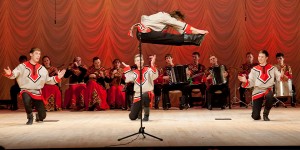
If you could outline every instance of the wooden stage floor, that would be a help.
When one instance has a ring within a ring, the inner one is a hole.
[[[300,144],[300,108],[296,108],[290,107],[286,108],[280,107],[272,109],[269,118],[272,120],[268,122],[262,120],[254,121],[251,117],[251,108],[243,108],[235,107],[223,110],[215,108],[210,111],[206,109],[196,107],[186,110],[180,110],[173,108],[167,111],[150,109],[150,121],[144,122],[145,132],[163,139],[163,142],[146,135],[146,139],[140,134],[118,141],[118,139],[134,133],[137,133],[140,127],[140,120],[132,121],[128,118],[129,111],[116,110],[100,111],[91,112],[87,111],[76,112],[67,110],[56,112],[47,112],[47,117],[44,123],[35,123],[32,125],[24,125],[27,120],[24,110],[12,111],[4,109],[0,110],[0,145],[6,149],[21,149],[76,148],[97,148],[120,147],[195,147],[202,147],[206,148],[213,147],[255,146],[278,146],[282,148],[297,148]]]

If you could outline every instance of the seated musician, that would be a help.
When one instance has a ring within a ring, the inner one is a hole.
[[[62,110],[62,101],[61,92],[57,83],[56,85],[45,84],[43,88],[42,89],[42,94],[44,98],[44,104],[46,105],[46,109],[47,111]],[[44,56],[42,59],[42,65],[47,69],[49,76],[49,77],[56,76],[58,72],[58,70],[56,67],[52,66],[51,67],[51,62],[49,57],[48,56]]]
[[[157,79],[154,80],[154,91],[155,99],[154,97],[155,102],[154,103],[154,107],[155,109],[159,109],[159,103],[162,91],[163,77],[163,69],[161,68],[159,68],[156,66],[158,70],[159,75]],[[153,57],[151,54],[148,58],[149,63],[150,65]]]
[[[70,63],[64,76],[64,78],[69,78],[69,89],[67,89],[65,93],[64,106],[65,107],[68,109],[70,108],[76,110],[84,108],[84,94],[86,87],[84,80],[85,75],[87,72],[87,67],[81,63],[81,57],[75,57],[73,61],[73,63]]]
[[[172,74],[171,68],[175,66],[173,62],[173,59],[171,54],[166,54],[165,56],[165,60],[167,64],[164,69],[163,77],[164,83],[162,89],[162,91],[163,109],[166,110],[170,108],[171,108],[171,104],[169,96],[169,91],[179,90],[182,92],[182,96],[180,100],[180,104],[179,108],[182,110],[184,108],[188,109],[188,106],[185,106],[186,100],[187,95],[188,95],[184,89],[184,87],[188,84],[186,83],[179,83],[172,81],[171,76],[175,76],[176,75]]]
[[[240,67],[242,71],[239,72],[239,74],[244,74],[248,80],[248,76],[251,70],[254,66],[258,65],[258,63],[254,63],[253,61],[253,57],[254,58],[252,53],[251,52],[247,52],[246,55],[246,61],[245,63],[240,66],[242,67]],[[245,102],[246,104],[246,98],[245,94],[246,88],[240,87],[239,90],[240,95],[240,99],[242,102],[240,103],[240,107],[246,107]],[[242,103],[243,102],[245,103]]]
[[[93,60],[93,65],[88,68],[87,73],[85,77],[86,85],[85,97],[84,103],[85,101],[85,110],[93,111],[96,110],[96,111],[109,109],[109,105],[107,103],[107,94],[104,81],[105,79],[108,80],[106,76],[105,78],[105,68],[101,66],[101,61],[99,57],[94,57]]]
[[[108,91],[108,103],[110,107],[110,108],[121,109],[125,110],[125,93],[123,90],[123,89],[125,85],[125,78],[123,74],[124,73],[123,68],[119,67],[121,66],[121,63],[119,59],[115,59],[113,62],[113,67],[110,71],[109,75],[110,81],[110,87]]]
[[[220,103],[221,109],[225,109],[225,108],[227,101],[227,97],[229,96],[229,92],[228,81],[229,78],[226,66],[224,65],[219,65],[218,62],[217,58],[213,55],[212,54],[209,58],[211,65],[212,66],[208,68],[209,75],[207,77],[207,82],[208,86],[207,93],[207,101],[208,109],[211,110],[212,108],[213,95],[217,94],[214,92],[219,91],[221,91],[221,95],[219,101],[221,101]]]
[[[285,64],[284,59],[284,54],[282,53],[278,53],[276,54],[277,64],[273,65],[279,70],[277,71],[281,71],[283,68],[284,74],[289,78],[287,79],[292,79],[292,70],[290,65]],[[294,107],[295,107],[296,101],[295,87],[296,86],[292,85],[293,94],[292,97],[291,106]],[[278,102],[277,104],[279,104]]]
[[[192,96],[192,90],[195,89],[199,89],[201,93],[203,99],[204,99],[206,87],[205,82],[204,84],[205,78],[205,66],[199,63],[200,53],[198,52],[193,52],[192,55],[193,59],[193,63],[189,64],[188,67],[187,76],[189,77],[190,83],[190,84],[186,86],[186,89],[189,96],[189,101],[186,101],[189,103],[190,107],[193,107],[193,103],[190,99]]]

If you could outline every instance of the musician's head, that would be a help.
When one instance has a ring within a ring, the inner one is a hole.
[[[200,53],[198,52],[193,52],[192,55],[194,63],[197,63],[200,58]]]
[[[212,65],[218,65],[217,61],[218,61],[217,57],[213,55],[210,55],[209,60]]]
[[[143,55],[137,54],[134,56],[134,62],[138,69],[140,69],[144,64],[144,62]]]
[[[40,59],[41,54],[41,50],[38,48],[31,48],[30,53],[30,55],[31,59],[30,59],[32,63],[38,63]]]
[[[253,58],[254,58],[252,53],[251,52],[247,52],[246,55],[246,61],[249,63],[253,63]]]
[[[153,58],[153,55],[149,55],[148,58],[149,64],[150,64]]]
[[[99,69],[101,66],[101,61],[99,57],[94,57],[93,60],[93,66],[97,69]]]
[[[263,65],[265,65],[267,62],[269,55],[268,51],[266,50],[262,50],[259,52],[258,59],[259,63]]]
[[[284,62],[284,54],[282,53],[277,53],[276,56],[277,61],[279,64],[283,64]]]
[[[81,57],[78,56],[73,59],[74,64],[76,62],[78,66],[80,66],[82,62]]]
[[[121,63],[120,59],[114,59],[112,63],[113,63],[114,68],[120,68],[121,64]]]
[[[23,62],[27,61],[27,56],[23,55],[22,54],[19,58],[19,63],[23,63]]]
[[[51,65],[51,61],[49,56],[43,56],[42,59],[42,65],[46,67],[50,67]]]
[[[178,20],[183,21],[184,21],[185,17],[183,13],[182,12],[178,10],[175,10],[171,12],[170,15],[172,17]]]
[[[173,58],[171,54],[166,54],[165,57],[165,61],[168,65],[172,65],[173,63]]]

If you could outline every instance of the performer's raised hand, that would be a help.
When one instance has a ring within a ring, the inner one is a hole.
[[[247,81],[247,80],[244,74],[242,76],[238,75],[238,78],[241,82],[246,83]]]
[[[122,65],[124,65],[126,67],[130,67],[130,66],[123,62],[122,61]]]
[[[12,73],[9,67],[8,66],[6,70],[4,67],[4,71],[6,75],[10,75]]]
[[[64,75],[66,71],[64,68],[63,70],[59,70],[57,74],[58,74],[58,78],[61,79]]]
[[[156,55],[153,55],[152,59],[151,60],[151,66],[155,67],[153,66],[155,66]]]

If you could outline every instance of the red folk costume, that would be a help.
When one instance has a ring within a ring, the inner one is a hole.
[[[110,87],[110,88],[108,91],[108,101],[109,105],[113,108],[125,108],[125,92],[123,92],[124,84],[125,84],[124,77],[123,75],[124,71],[122,68],[116,69],[113,68],[113,69],[110,70],[110,74],[109,74],[111,78]],[[112,73],[115,71],[114,70],[118,70],[117,71],[116,73]],[[122,83],[123,85],[121,85]]]
[[[193,84],[197,84],[204,83],[206,79],[205,74],[205,70],[206,72],[205,66],[201,65],[202,64],[198,64],[192,63],[194,64],[190,64],[189,63],[188,68],[191,72],[191,73],[190,77],[192,81],[191,83]]]
[[[51,111],[56,110],[61,110],[62,106],[62,103],[61,92],[58,86],[57,85],[53,85],[45,84],[45,85],[42,89],[42,94],[43,96],[45,101],[44,102],[46,105],[46,109]],[[49,74],[49,77],[55,76],[57,71],[57,68],[52,66],[48,68],[46,68]]]
[[[88,79],[85,95],[86,93],[85,100],[85,110],[104,110],[109,109],[109,105],[107,103],[107,95],[106,91],[103,77],[100,76],[100,74],[104,74],[105,70],[105,68],[103,67],[99,67],[101,68],[97,69],[93,66],[90,66],[88,69],[86,77],[87,76],[88,78],[90,74],[95,74],[96,76],[96,78],[89,78],[89,81]]]
[[[67,108],[71,107],[73,109],[80,109],[84,107],[84,97],[85,93],[86,85],[83,81],[85,75],[87,70],[87,66],[83,65],[77,67],[71,63],[68,68],[64,76],[66,78],[70,77],[69,80],[69,90],[68,88],[65,92],[64,106]]]

